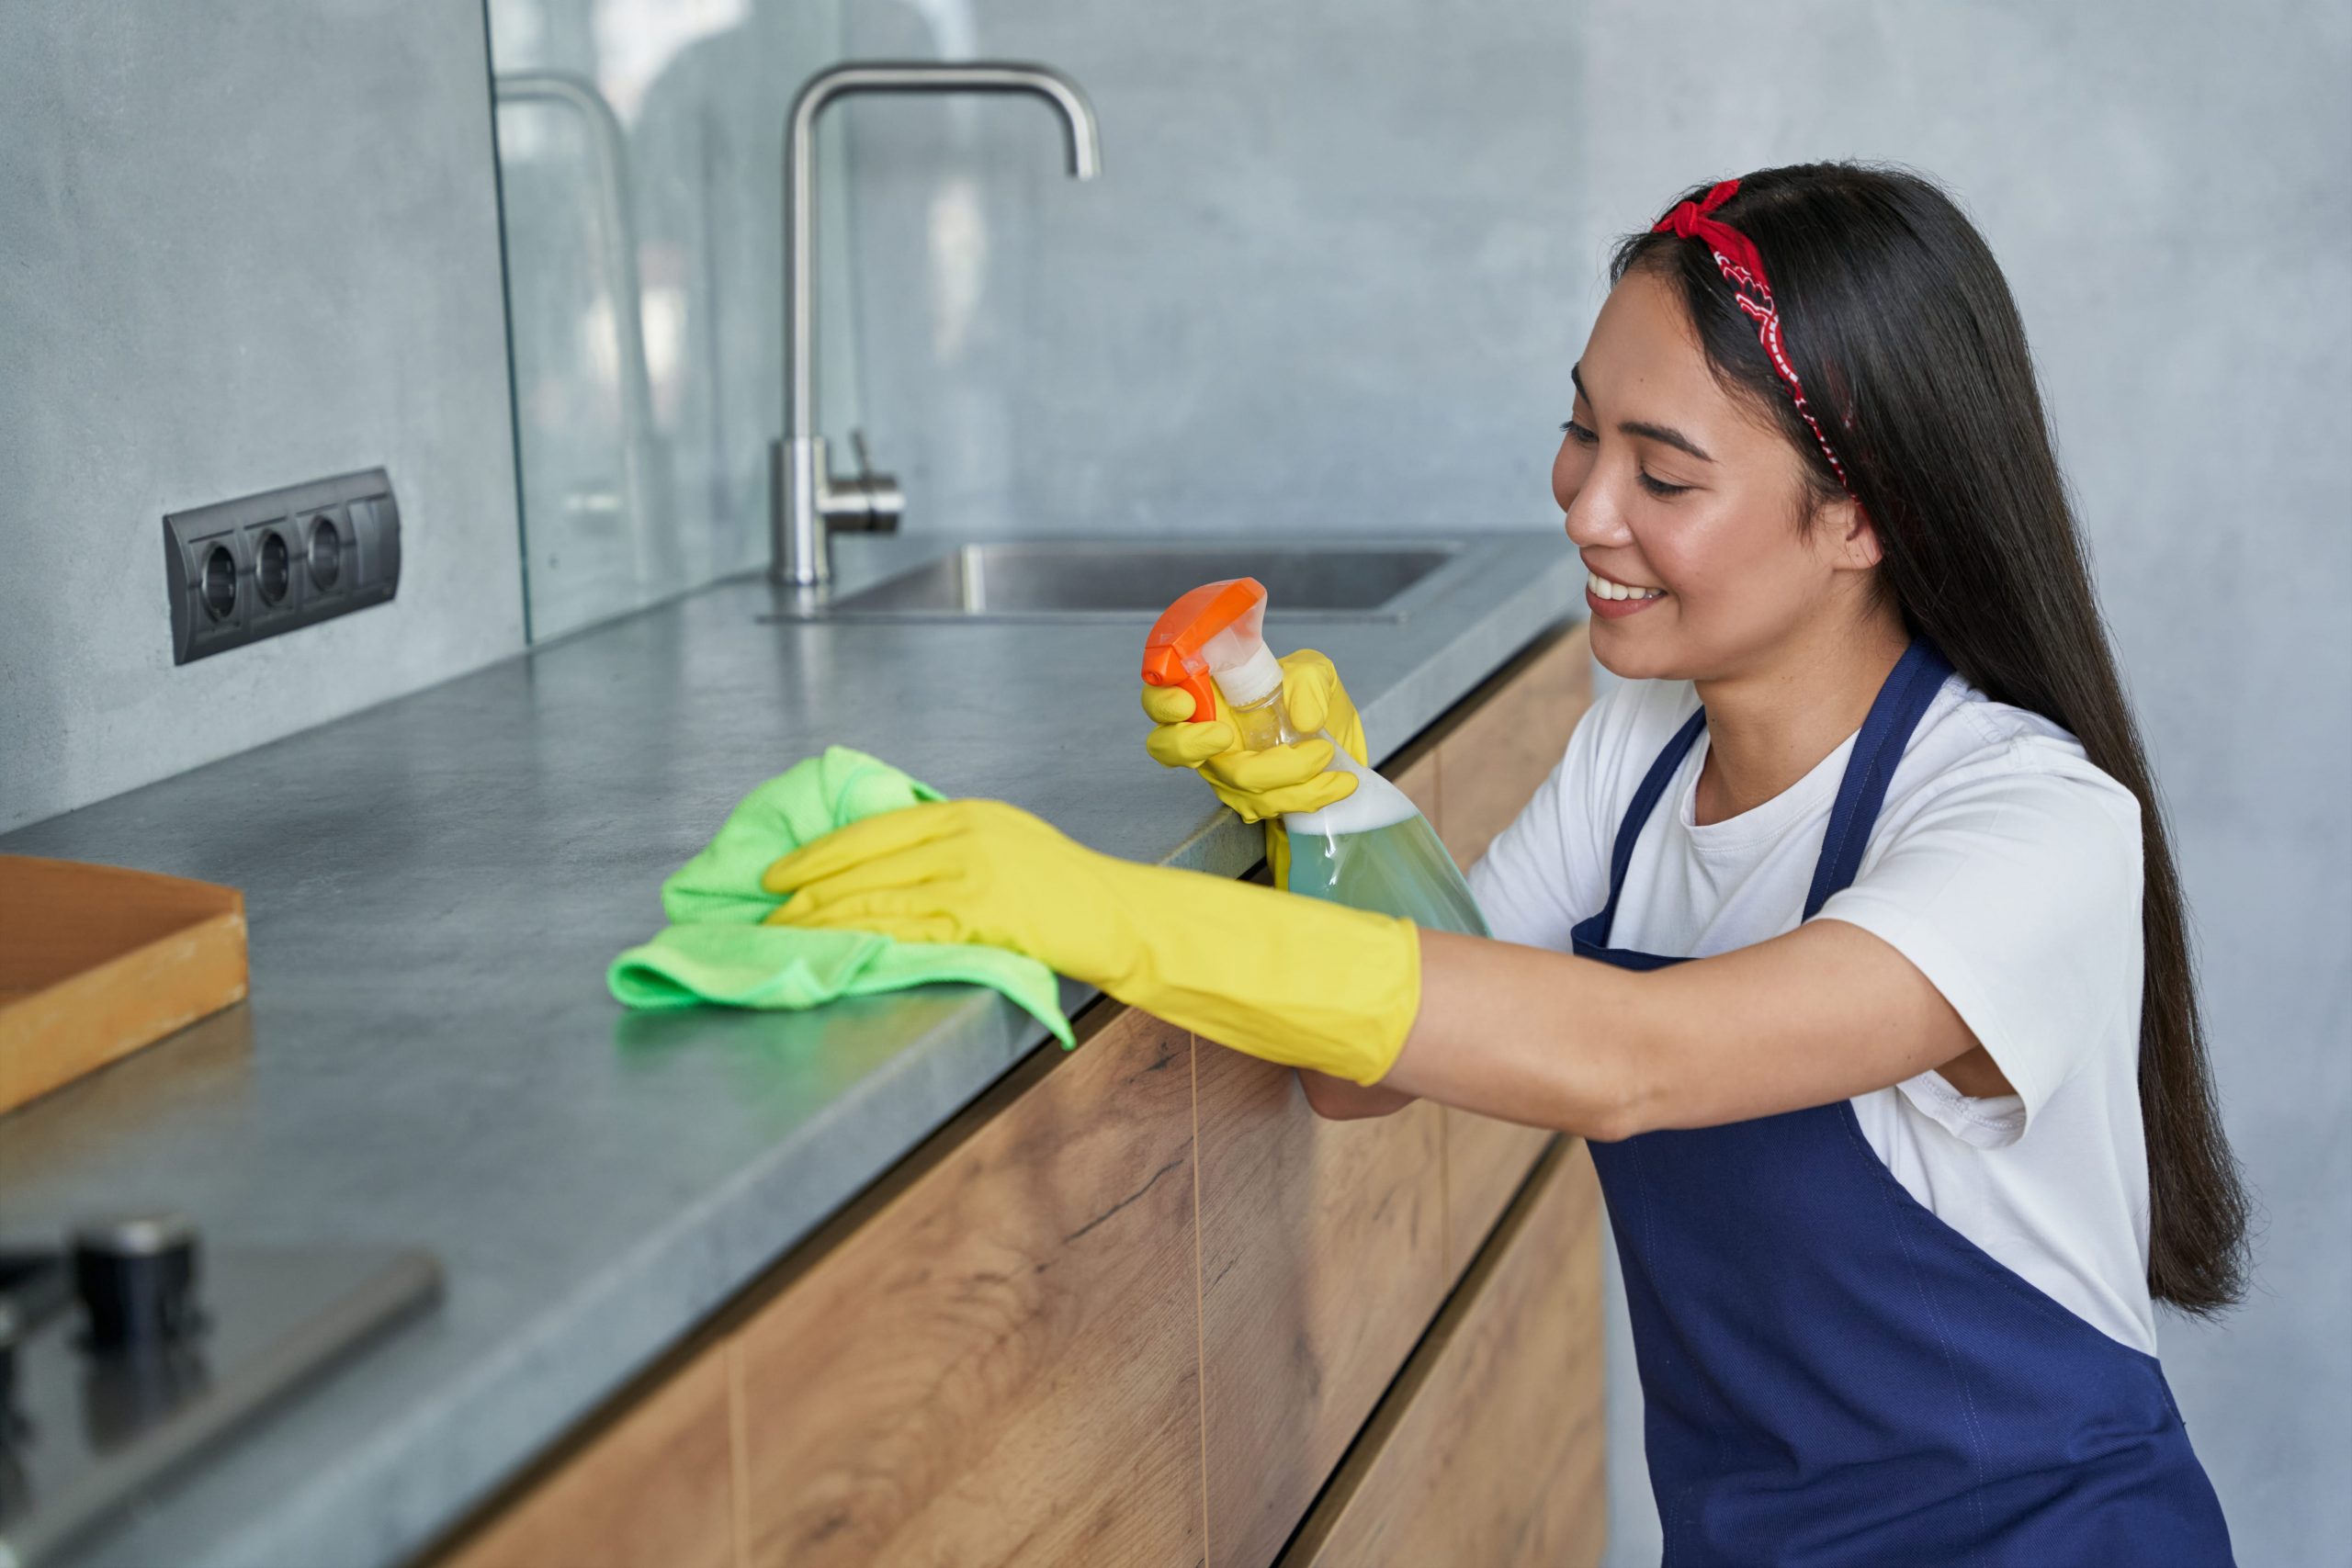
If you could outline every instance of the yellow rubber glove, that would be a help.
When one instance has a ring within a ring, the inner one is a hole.
[[[805,928],[872,931],[907,942],[981,943],[1015,950],[1178,1025],[1262,1059],[1373,1084],[1388,1073],[1418,1013],[1420,987],[1419,948],[1412,922],[1190,871],[1135,864],[1083,848],[1036,817],[998,801],[962,800],[892,810],[838,829],[768,866],[761,884],[770,894],[791,895],[766,921]]]
[[[1332,746],[1319,739],[1253,751],[1243,750],[1222,694],[1216,694],[1216,713],[1196,720],[1193,697],[1180,687],[1143,686],[1142,706],[1156,727],[1145,740],[1148,752],[1164,766],[1193,768],[1245,822],[1264,821],[1267,853],[1275,886],[1287,888],[1288,842],[1279,822],[1283,813],[1318,810],[1353,794],[1357,782],[1349,774],[1330,771]],[[1369,763],[1362,721],[1329,658],[1315,650],[1303,649],[1283,658],[1284,704],[1295,729],[1306,734],[1327,730],[1359,763]]]

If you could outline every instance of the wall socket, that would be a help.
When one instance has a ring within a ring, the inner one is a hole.
[[[399,510],[387,473],[381,468],[309,482],[166,515],[164,524],[175,663],[182,664],[393,599],[400,570]]]

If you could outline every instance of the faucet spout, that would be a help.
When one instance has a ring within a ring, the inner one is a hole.
[[[785,435],[772,452],[771,492],[773,554],[770,576],[800,588],[822,584],[831,579],[828,526],[832,523],[886,529],[895,526],[901,502],[895,481],[880,474],[836,482],[828,472],[822,438],[815,434],[814,309],[814,127],[824,107],[840,97],[856,94],[1022,93],[1042,97],[1059,110],[1066,129],[1069,175],[1080,180],[1094,179],[1100,171],[1099,132],[1092,108],[1075,81],[1047,66],[1016,62],[853,62],[821,72],[803,85],[788,115],[786,151]]]

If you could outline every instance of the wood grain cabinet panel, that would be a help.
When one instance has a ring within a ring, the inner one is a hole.
[[[1438,1307],[1443,1294],[1441,1145],[1438,1107],[1421,1102],[1386,1119],[1325,1122],[1309,1110],[1295,1075],[1202,1041],[1197,1048],[1200,1184],[1202,1358],[1206,1450],[1207,1564],[1265,1564],[1305,1512]]]
[[[1283,1568],[1411,1568],[1438,1563],[1564,1568],[1597,1562],[1606,1540],[1599,1196],[1589,1154],[1580,1143],[1564,1142],[1530,1185],[1406,1370],[1283,1561]]]
[[[1037,1064],[1038,1079],[893,1197],[740,1328],[749,1561],[756,1564],[912,1563],[951,1565],[1087,1562],[1194,1564],[1201,1555],[1201,1461],[1191,1038],[1161,1021],[1130,1010],[1061,1061]]]
[[[441,1568],[541,1568],[592,1563],[603,1568],[732,1568],[737,1560],[729,1411],[731,1348],[722,1342],[695,1356],[561,1461],[552,1472],[439,1560]]]
[[[1513,820],[1564,755],[1572,730],[1592,698],[1589,640],[1586,626],[1579,626],[1545,645],[1465,705],[1437,748],[1440,835],[1464,869],[1483,855],[1491,840]]]
[[[1467,869],[1524,807],[1564,755],[1570,735],[1592,699],[1589,628],[1580,625],[1526,657],[1459,709],[1434,748],[1436,818],[1442,836],[1460,864]],[[1525,1127],[1448,1107],[1444,1116],[1448,1278],[1465,1269],[1552,1135],[1549,1130]]]
[[[1448,1106],[1442,1108],[1446,1206],[1446,1276],[1449,1280],[1458,1278],[1476,1256],[1516,1190],[1555,1135],[1551,1130],[1520,1125]]]

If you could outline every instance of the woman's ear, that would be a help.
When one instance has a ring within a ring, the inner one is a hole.
[[[1860,504],[1850,497],[1843,496],[1824,505],[1815,521],[1820,536],[1834,542],[1834,565],[1844,570],[1867,570],[1876,567],[1883,559],[1883,550],[1876,528]]]

